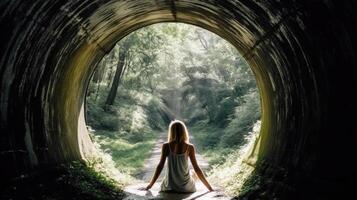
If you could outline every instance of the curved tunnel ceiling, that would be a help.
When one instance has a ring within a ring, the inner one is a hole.
[[[223,1],[191,1],[187,0],[123,1],[100,0],[82,1],[7,1],[0,2],[1,51],[0,69],[1,85],[0,108],[1,112],[0,131],[1,152],[0,156],[2,177],[13,178],[39,167],[72,160],[80,159],[91,150],[90,140],[86,132],[83,111],[83,105],[87,84],[96,65],[105,54],[110,51],[114,44],[127,34],[141,27],[158,22],[185,22],[205,28],[221,36],[233,44],[248,61],[256,77],[262,100],[262,130],[254,152],[247,162],[253,164],[257,161],[257,173],[274,185],[264,188],[277,196],[300,194],[303,189],[310,198],[324,196],[327,188],[331,188],[329,194],[338,194],[350,180],[349,172],[355,172],[356,166],[345,162],[353,157],[353,127],[356,97],[349,96],[342,89],[355,92],[357,75],[356,68],[356,40],[353,36],[353,25],[356,19],[351,2],[323,1]],[[308,187],[317,183],[321,184],[311,192]]]

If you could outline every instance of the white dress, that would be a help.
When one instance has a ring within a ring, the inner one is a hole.
[[[161,186],[161,191],[185,192],[189,193],[194,192],[196,191],[195,182],[193,178],[191,176],[189,171],[188,162],[188,153],[187,149],[184,153],[180,154],[177,154],[171,151],[171,148],[169,144],[169,146],[170,152],[168,156],[168,159],[166,172],[163,180]]]

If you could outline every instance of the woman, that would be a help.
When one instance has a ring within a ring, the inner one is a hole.
[[[166,157],[168,157],[168,163],[166,173],[161,185],[161,191],[166,192],[196,192],[195,184],[195,180],[191,177],[188,166],[188,156],[190,159],[193,167],[197,177],[202,181],[209,191],[214,191],[206,179],[202,171],[198,165],[195,155],[195,147],[189,143],[189,137],[187,129],[184,123],[178,120],[170,122],[168,133],[168,143],[164,143],[162,147],[161,155],[161,159],[149,184],[145,189],[148,190],[153,186],[160,174],[163,168],[165,163]]]

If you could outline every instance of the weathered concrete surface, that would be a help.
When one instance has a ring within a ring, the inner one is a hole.
[[[357,22],[355,1],[321,0],[252,1],[242,0],[203,1],[187,0],[155,0],[149,1],[125,0],[28,0],[1,0],[0,5],[0,160],[1,181],[5,181],[24,175],[33,169],[71,160],[80,159],[90,151],[90,142],[85,130],[84,117],[81,113],[87,84],[96,64],[121,37],[140,27],[158,22],[171,21],[191,23],[215,32],[229,41],[245,56],[256,76],[262,99],[262,131],[254,153],[257,157],[258,166],[256,173],[265,178],[258,193],[264,193],[268,198],[307,199],[318,199],[341,198],[347,194],[356,175],[355,136],[356,90],[357,74],[356,53],[357,43],[355,27]]]

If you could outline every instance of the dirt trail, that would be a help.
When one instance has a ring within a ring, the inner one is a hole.
[[[143,171],[141,175],[142,182],[133,184],[128,186],[124,189],[128,196],[124,200],[132,200],[137,199],[141,200],[152,199],[159,199],[178,200],[185,199],[189,200],[193,199],[198,200],[208,200],[215,199],[222,200],[231,199],[218,190],[213,192],[209,192],[203,184],[199,181],[196,182],[196,187],[197,191],[194,193],[185,194],[169,193],[160,193],[160,184],[165,172],[166,165],[161,173],[159,178],[154,185],[151,190],[147,191],[140,190],[139,188],[146,186],[150,180],[153,174],[160,159],[161,151],[162,144],[166,141],[166,133],[161,133],[157,141],[152,150],[150,157],[145,160]],[[208,163],[200,154],[196,153],[197,160],[200,166],[203,171],[209,167]],[[194,144],[194,138],[190,137],[190,141]],[[192,168],[191,163],[189,168]],[[216,189],[216,187],[213,188]]]

